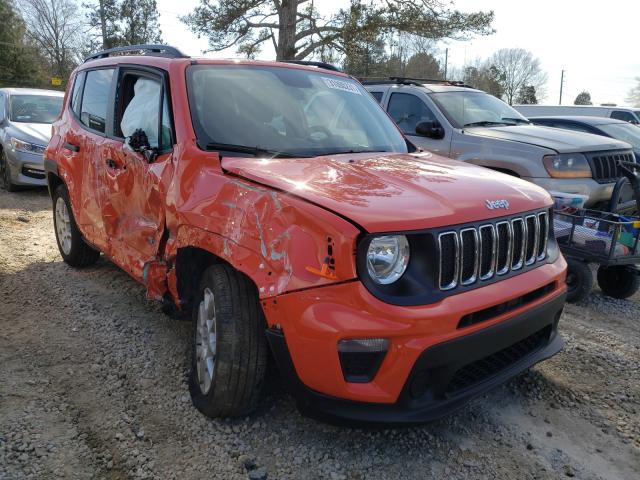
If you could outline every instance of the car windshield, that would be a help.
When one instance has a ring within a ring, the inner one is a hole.
[[[640,128],[634,125],[626,123],[617,123],[613,124],[608,124],[598,125],[599,128],[613,138],[626,142],[632,145],[635,150],[640,150]]]
[[[305,157],[340,153],[385,151],[406,153],[408,149],[404,138],[376,101],[361,85],[347,77],[341,77],[320,71],[314,72],[305,69],[243,65],[198,65],[190,67],[187,73],[190,108],[199,147],[215,150],[227,150],[258,155],[271,153],[289,156]]]
[[[471,91],[453,91],[449,92],[432,93],[431,97],[445,114],[454,127],[458,128],[478,126],[496,126],[528,124],[528,120],[506,103],[493,96],[483,92]]]
[[[59,115],[62,108],[63,96],[34,95],[11,95],[10,121],[14,122],[23,123],[36,123],[49,124],[54,122]]]

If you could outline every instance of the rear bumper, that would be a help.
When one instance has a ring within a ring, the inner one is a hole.
[[[412,424],[432,421],[461,407],[473,398],[504,382],[539,362],[558,353],[563,348],[563,340],[556,330],[565,300],[564,292],[507,320],[426,348],[417,358],[396,401],[391,403],[362,402],[343,399],[317,392],[306,386],[296,372],[285,336],[281,330],[271,329],[266,333],[281,373],[290,392],[296,397],[300,408],[303,412],[326,421],[371,424]]]

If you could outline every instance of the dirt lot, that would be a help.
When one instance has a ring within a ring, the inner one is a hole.
[[[164,316],[156,305],[145,302],[143,288],[103,258],[94,267],[80,271],[65,266],[58,254],[53,233],[49,198],[44,190],[8,194],[0,189],[0,478],[9,478],[278,478],[318,478],[341,479],[415,478],[640,478],[640,295],[629,301],[613,301],[595,292],[588,302],[566,308],[561,324],[566,343],[564,352],[442,421],[410,429],[369,431],[328,426],[300,416],[291,398],[277,388],[263,398],[260,410],[250,417],[232,421],[214,421],[203,417],[191,405],[186,384],[187,356],[191,324]]]

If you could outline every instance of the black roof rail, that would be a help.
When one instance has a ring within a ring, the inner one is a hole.
[[[395,76],[391,76],[389,77],[370,77],[360,78],[361,83],[365,85],[386,84],[391,84],[412,85],[421,86],[426,84],[443,85],[473,88],[472,86],[468,85],[461,81],[457,81],[438,79],[419,78]]]
[[[300,65],[313,66],[324,69],[338,72],[342,72],[339,68],[334,65],[328,63],[316,61],[291,60],[285,60],[282,62],[287,63],[296,64]]]
[[[155,44],[141,44],[139,45],[133,45],[117,47],[101,51],[85,58],[84,62],[97,59],[107,58],[115,54],[122,54],[128,52],[146,52],[142,55],[156,56],[172,58],[187,58],[189,57],[176,48],[167,45]]]

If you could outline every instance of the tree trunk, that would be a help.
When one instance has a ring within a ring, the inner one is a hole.
[[[102,45],[103,49],[110,48],[107,44],[107,35],[106,20],[104,6],[104,0],[99,0],[100,21],[101,23]]]
[[[276,60],[281,61],[294,59],[296,51],[295,45],[296,27],[298,0],[282,0],[279,12],[279,26],[278,41],[276,53]]]

